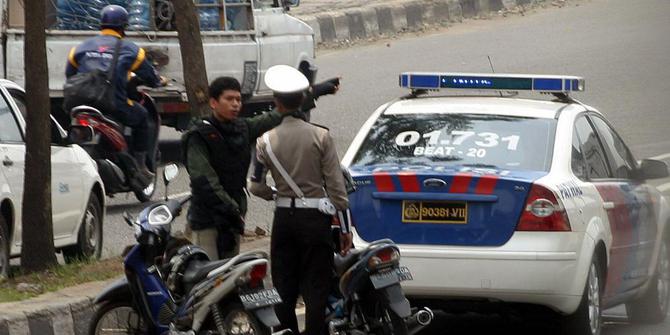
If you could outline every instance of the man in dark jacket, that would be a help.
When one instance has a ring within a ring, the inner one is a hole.
[[[195,122],[191,129],[182,137],[182,144],[186,166],[190,176],[192,199],[188,215],[188,220],[192,230],[192,241],[202,247],[212,259],[220,259],[232,257],[238,253],[240,237],[244,230],[244,218],[247,208],[247,200],[245,192],[246,178],[251,159],[251,150],[257,138],[280,123],[283,116],[275,110],[252,118],[238,118],[242,107],[240,83],[232,77],[222,77],[213,81],[209,87],[210,105],[213,111],[213,116]]]
[[[147,110],[140,104],[128,99],[127,90],[128,81],[132,72],[142,79],[146,86],[157,87],[162,84],[162,80],[146,57],[145,51],[134,43],[123,39],[125,35],[125,28],[128,23],[128,13],[122,6],[110,5],[101,10],[101,34],[86,40],[78,46],[71,49],[69,53],[66,69],[66,77],[69,78],[79,73],[87,73],[95,70],[108,71],[113,60],[117,43],[120,39],[118,59],[114,75],[115,99],[115,111],[102,111],[133,129],[133,143],[132,152],[143,178],[144,184],[148,185],[153,180],[154,174],[146,167],[146,153],[148,149],[150,134],[147,120],[148,116]]]

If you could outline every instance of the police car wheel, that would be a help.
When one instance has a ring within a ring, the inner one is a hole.
[[[660,245],[656,272],[652,278],[648,288],[644,295],[639,299],[626,304],[626,308],[629,320],[635,323],[659,323],[664,321],[667,315],[670,302],[670,243],[666,237]]]
[[[589,268],[586,284],[580,305],[575,313],[566,317],[564,324],[566,331],[563,333],[577,335],[600,335],[602,330],[602,295],[604,291],[604,277],[601,262],[595,254]]]
[[[66,263],[71,263],[80,260],[92,258],[99,259],[101,255],[102,249],[103,234],[101,213],[102,213],[100,202],[96,195],[93,192],[90,196],[78,233],[77,244],[63,249],[63,255]]]
[[[0,214],[0,280],[4,279],[9,277],[10,273],[9,269],[10,267],[10,251],[9,232],[8,227],[3,216]]]

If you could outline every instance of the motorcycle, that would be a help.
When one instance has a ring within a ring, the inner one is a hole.
[[[110,118],[94,107],[82,105],[73,108],[70,112],[73,127],[91,127],[94,135],[91,142],[78,143],[96,162],[98,166],[98,171],[103,181],[107,195],[112,196],[117,193],[132,192],[141,203],[151,200],[156,188],[156,177],[147,187],[140,179],[136,159],[129,153],[129,147],[132,142],[132,129]],[[148,110],[148,124],[151,136],[145,164],[150,171],[155,174],[157,169],[157,163],[159,156],[158,143],[161,120],[154,101],[149,95],[144,92],[137,91],[136,87],[140,84],[137,80],[131,80],[129,87],[129,95]]]
[[[399,265],[401,256],[397,246],[390,238],[371,242],[366,248],[352,249],[344,257],[336,250],[334,262],[333,290],[330,295],[326,318],[330,335],[361,335],[369,333],[384,335],[413,335],[429,325],[434,317],[432,311],[425,307],[419,310],[411,307],[402,290],[400,282],[413,279],[410,269]],[[347,168],[341,167],[347,192],[352,193],[356,191],[355,184]],[[335,246],[339,246],[340,227],[332,228],[332,235]]]
[[[95,310],[89,329],[89,334],[164,334],[168,335],[231,334],[270,335],[270,328],[279,325],[273,306],[281,302],[279,295],[275,289],[266,289],[264,283],[267,271],[268,255],[260,251],[245,252],[229,260],[211,261],[200,248],[170,236],[171,222],[179,215],[184,204],[189,201],[190,197],[180,201],[171,200],[149,206],[143,210],[135,220],[125,214],[126,223],[136,228],[135,236],[138,243],[130,248],[124,258],[125,277],[110,285],[94,300]],[[176,166],[170,165],[164,171],[166,186],[176,175]]]
[[[327,312],[328,326],[330,335],[360,335],[369,333],[378,334],[413,335],[430,324],[433,318],[433,312],[425,306],[422,310],[412,309],[401,288],[400,282],[413,279],[408,268],[399,266],[400,256],[398,247],[389,238],[370,243],[365,249],[353,249],[345,256],[335,254],[334,265],[336,275],[334,289],[329,298],[329,306]],[[332,236],[339,236],[339,228],[335,228]]]

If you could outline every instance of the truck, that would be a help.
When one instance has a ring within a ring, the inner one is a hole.
[[[272,92],[264,85],[263,77],[268,68],[281,64],[288,65],[308,71],[316,72],[314,31],[308,24],[290,15],[290,8],[299,4],[299,0],[195,0],[199,18],[208,79],[212,80],[220,76],[232,76],[240,81],[245,104],[243,115],[253,115],[272,107]],[[187,129],[190,118],[178,38],[174,23],[174,9],[170,0],[45,0],[47,5],[47,51],[52,114],[64,125],[69,124],[69,114],[62,110],[63,94],[62,88],[65,81],[65,68],[69,51],[86,39],[99,34],[96,13],[106,4],[123,4],[130,12],[130,26],[126,38],[144,48],[162,76],[170,79],[172,83],[168,87],[150,90],[149,94],[154,98],[164,125],[180,130]],[[22,0],[0,0],[0,33],[2,37],[0,48],[0,71],[3,77],[25,87],[24,60],[24,46],[25,26]]]

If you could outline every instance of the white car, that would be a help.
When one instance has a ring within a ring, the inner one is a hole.
[[[491,75],[447,73],[405,73],[400,76],[401,86],[411,89],[413,94],[382,105],[361,128],[343,159],[343,165],[349,168],[358,190],[349,196],[355,227],[355,244],[363,246],[377,239],[390,238],[399,244],[403,264],[410,269],[414,279],[403,283],[404,292],[418,305],[439,308],[450,300],[489,301],[542,305],[562,314],[571,334],[599,334],[602,309],[625,303],[630,320],[641,322],[661,322],[667,316],[670,293],[670,229],[667,229],[670,213],[667,201],[647,180],[669,177],[666,163],[652,160],[637,162],[618,134],[598,111],[571,98],[570,93],[584,90],[583,78],[563,76]],[[453,90],[478,90],[469,95],[448,96],[428,91]],[[543,99],[520,98],[516,93],[529,93],[550,93]]]
[[[57,250],[62,251],[67,261],[82,257],[99,257],[102,249],[105,192],[94,161],[90,157],[81,147],[69,143],[65,131],[51,117],[52,137],[51,153],[52,173],[51,179],[54,243]],[[22,205],[24,185],[24,164],[26,149],[24,141],[25,131],[25,91],[12,81],[0,80],[0,159],[2,163],[0,167],[0,277],[8,276],[9,258],[20,256],[22,243]]]

